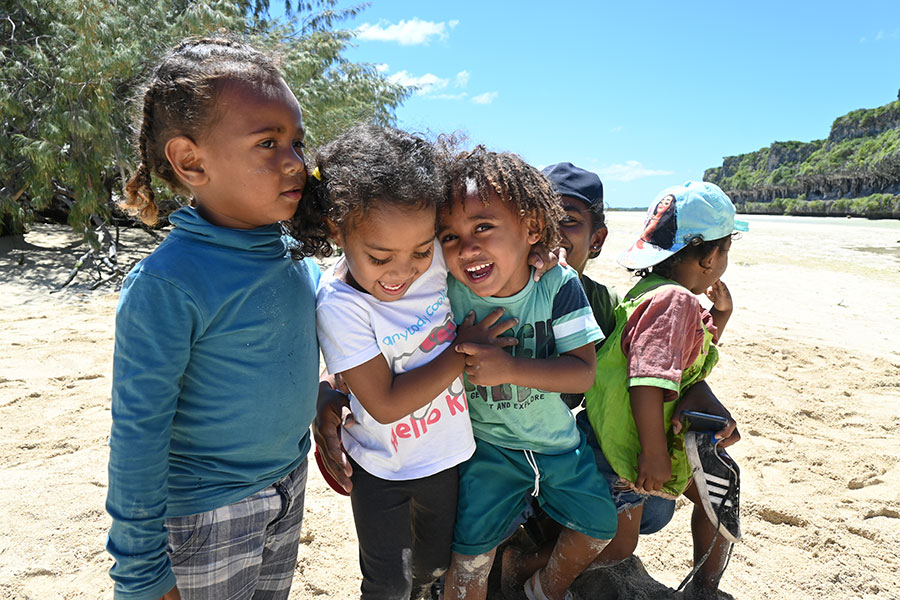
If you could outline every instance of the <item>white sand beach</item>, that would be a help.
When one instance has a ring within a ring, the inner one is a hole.
[[[900,386],[900,222],[749,216],[750,232],[734,243],[725,280],[734,295],[735,312],[720,343],[721,361],[708,381],[737,419],[744,439],[729,450],[742,467],[742,543],[736,546],[720,588],[737,599],[784,598],[900,598]],[[89,292],[87,278],[79,277],[69,289],[53,294],[79,255],[78,238],[59,226],[35,225],[25,237],[0,238],[0,528],[0,599],[112,599],[108,570],[112,562],[104,547],[109,518],[104,510],[114,317],[117,294],[110,286]],[[359,582],[356,542],[349,500],[331,492],[313,466],[310,472],[303,536],[291,599],[356,598]],[[580,598],[678,598],[672,591],[691,568],[690,504],[680,500],[674,521],[662,532],[641,539],[637,552],[647,574],[636,568],[599,589],[578,588]],[[608,215],[610,234],[603,253],[589,268],[590,275],[625,292],[631,278],[613,259],[636,235],[643,213],[612,212]],[[143,254],[133,250],[147,234],[133,229],[123,232],[122,262],[127,265]]]

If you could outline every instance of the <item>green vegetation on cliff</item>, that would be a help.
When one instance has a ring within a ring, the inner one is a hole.
[[[703,178],[720,186],[732,197],[739,211],[748,213],[868,216],[874,218],[900,218],[900,100],[876,108],[853,111],[835,120],[828,138],[823,140],[776,142],[755,152],[725,158],[722,166],[707,170]]]

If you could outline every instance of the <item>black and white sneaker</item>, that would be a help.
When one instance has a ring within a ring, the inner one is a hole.
[[[717,448],[714,436],[707,432],[688,432],[685,436],[685,444],[687,456],[692,469],[693,478],[706,513],[712,523],[716,525],[720,534],[732,543],[739,541],[741,537],[739,516],[740,472],[738,466],[724,450]]]

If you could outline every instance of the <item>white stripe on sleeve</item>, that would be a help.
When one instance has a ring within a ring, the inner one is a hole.
[[[570,335],[583,331],[589,328],[593,319],[592,320],[592,315],[584,315],[552,326],[553,328],[554,337],[558,340]]]

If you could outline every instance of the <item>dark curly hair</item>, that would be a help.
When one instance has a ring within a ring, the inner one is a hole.
[[[121,205],[125,209],[136,213],[143,222],[152,225],[157,222],[158,212],[150,177],[154,175],[166,182],[174,192],[188,193],[174,172],[165,154],[166,143],[174,137],[184,135],[195,140],[202,136],[220,116],[215,109],[216,100],[225,83],[237,81],[274,85],[282,76],[274,59],[251,47],[236,40],[223,37],[186,39],[167,52],[146,83],[142,95],[142,107],[138,137],[139,167],[125,186],[126,199]]]
[[[365,217],[368,211],[384,203],[416,209],[434,207],[446,196],[445,160],[434,144],[420,136],[389,127],[361,124],[353,127],[336,139],[319,149],[315,156],[316,170],[311,170],[301,203],[293,219],[286,224],[289,233],[303,242],[305,255],[330,256],[333,252],[326,218],[343,232]]]
[[[481,201],[487,204],[491,191],[514,208],[522,218],[534,218],[538,224],[541,242],[548,248],[557,248],[560,242],[559,223],[565,214],[550,183],[540,171],[527,163],[518,155],[506,152],[500,153],[489,151],[480,144],[472,151],[459,154],[452,160],[449,167],[450,193],[443,201],[439,208],[449,208],[454,199],[464,198],[469,188],[469,180],[474,181]]]
[[[724,237],[713,240],[704,240],[700,237],[695,237],[688,241],[685,247],[661,262],[648,268],[633,270],[636,275],[644,277],[652,273],[668,279],[672,279],[676,265],[693,260],[702,260],[709,256],[715,249],[724,249],[728,240],[739,239],[741,233],[735,232]]]

